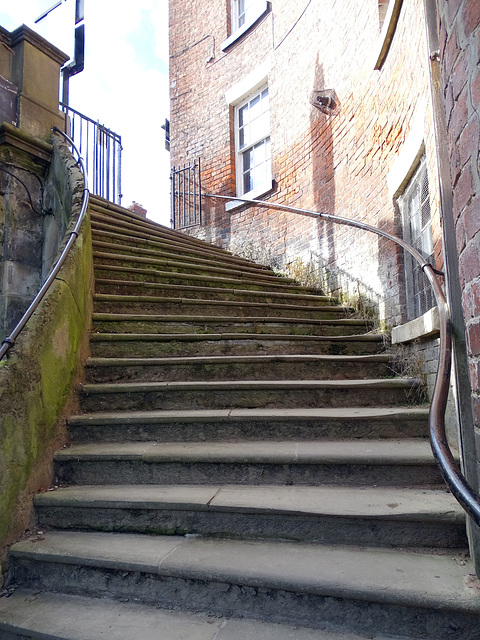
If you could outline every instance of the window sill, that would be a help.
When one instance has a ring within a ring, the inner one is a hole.
[[[273,180],[266,183],[257,189],[244,194],[240,197],[247,199],[257,199],[269,193],[274,188]],[[227,212],[232,211],[250,203],[244,202],[240,200],[232,200],[225,203],[225,209]]]
[[[222,52],[226,50],[240,39],[244,35],[252,29],[256,25],[258,21],[266,15],[271,9],[271,3],[266,0],[262,2],[257,12],[251,19],[236,30],[222,43],[220,47]]]
[[[374,70],[379,70],[381,69],[386,59],[394,36],[403,0],[390,0],[390,1],[376,49]]]
[[[392,328],[392,344],[399,344],[409,342],[418,339],[424,339],[434,337],[438,337],[440,333],[440,326],[438,308],[434,307],[421,316],[407,323]]]

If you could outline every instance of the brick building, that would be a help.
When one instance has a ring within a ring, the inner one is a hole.
[[[431,362],[437,347],[432,296],[417,269],[396,245],[374,235],[303,214],[246,205],[233,197],[255,198],[366,222],[396,235],[415,245],[436,268],[446,270],[456,341],[457,388],[464,462],[469,481],[478,489],[478,426],[480,422],[480,288],[479,227],[480,179],[478,162],[480,85],[480,4],[475,0],[297,0],[214,0],[210,2],[170,0],[171,150],[173,167],[201,158],[202,192],[230,197],[226,200],[203,198],[202,224],[191,225],[177,215],[175,226],[231,250],[284,268],[291,275],[306,275],[346,301],[373,307],[382,326],[393,327],[396,341],[415,336],[427,381],[433,379]],[[450,435],[454,446],[457,437],[453,429]]]

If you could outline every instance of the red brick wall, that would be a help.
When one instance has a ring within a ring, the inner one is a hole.
[[[219,47],[229,34],[228,0],[171,0],[171,110],[172,165],[200,155],[203,163],[203,191],[234,196],[235,186],[232,123],[232,111],[225,99],[225,91],[252,71],[262,61],[270,62],[269,84],[271,112],[272,169],[275,187],[268,200],[360,220],[399,234],[399,220],[386,180],[409,135],[419,103],[426,104],[426,147],[438,268],[442,265],[435,155],[431,130],[430,99],[423,17],[423,0],[404,1],[391,49],[381,70],[374,71],[375,51],[379,38],[378,0],[326,0],[318,2],[274,0],[271,12],[247,36],[223,53]],[[190,232],[230,249],[252,251],[280,264],[300,259],[327,268],[329,289],[334,292],[363,293],[379,305],[380,313],[390,325],[404,320],[403,268],[402,255],[389,243],[375,236],[296,214],[245,206],[226,214],[224,202],[207,200],[205,204],[205,226]],[[326,116],[309,103],[311,92],[324,89],[335,89],[340,105],[334,116]]]
[[[460,278],[470,372],[477,431],[480,426],[480,212],[480,176],[479,163],[480,133],[480,4],[477,0],[439,0],[440,57],[442,66],[453,194],[453,199]]]

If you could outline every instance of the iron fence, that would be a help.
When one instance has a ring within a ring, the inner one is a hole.
[[[171,224],[174,229],[184,229],[202,224],[201,193],[200,159],[198,158],[182,165],[172,167],[170,176],[171,184]]]
[[[74,142],[77,146],[81,155],[85,159],[86,169],[90,179],[90,189],[92,193],[120,205],[122,196],[121,187],[121,169],[122,151],[121,136],[64,103],[59,104],[65,115],[65,132]]]

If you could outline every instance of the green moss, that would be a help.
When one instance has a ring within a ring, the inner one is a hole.
[[[0,364],[0,401],[2,408],[2,419],[0,425],[0,561],[3,557],[1,550],[26,528],[29,513],[28,492],[38,490],[32,479],[39,477],[39,468],[45,475],[54,439],[58,437],[59,417],[72,391],[72,384],[80,367],[79,359],[83,354],[91,319],[92,261],[90,226],[87,218],[79,238],[51,289],[19,338],[9,357]]]

